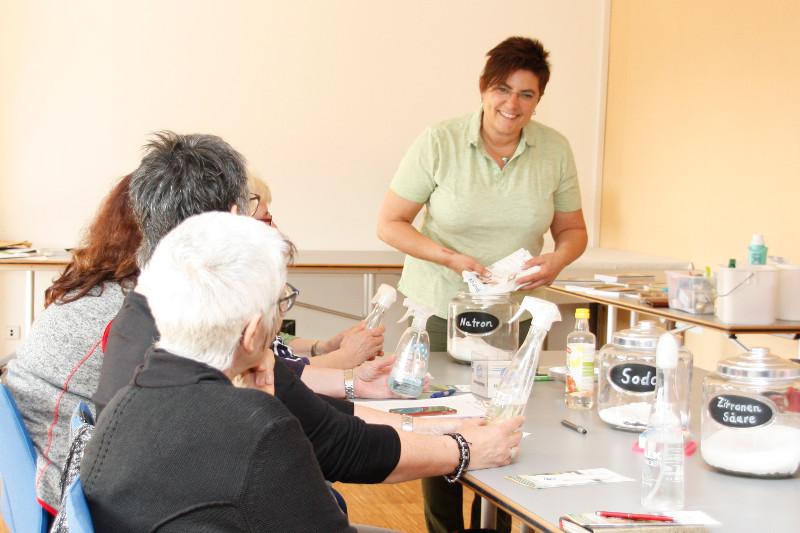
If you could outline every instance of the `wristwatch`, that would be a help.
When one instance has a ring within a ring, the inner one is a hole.
[[[347,399],[351,400],[355,398],[354,390],[353,369],[346,369],[344,372],[344,381],[345,395]]]
[[[402,415],[402,423],[401,430],[409,432],[413,432],[413,417],[407,414],[403,414],[405,415]]]

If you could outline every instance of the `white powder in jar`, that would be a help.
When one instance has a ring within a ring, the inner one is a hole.
[[[628,429],[634,431],[641,431],[645,429],[650,415],[651,407],[651,403],[647,402],[635,402],[628,404],[606,408],[598,410],[598,414],[603,421],[613,426],[623,429]],[[686,416],[682,410],[681,414],[682,424],[688,428],[688,421]]]
[[[598,414],[603,421],[618,428],[635,430],[639,431],[645,428],[647,423],[651,408],[650,402],[636,402],[618,406],[605,408],[598,411]]]
[[[705,462],[713,467],[728,471],[757,476],[775,477],[792,475],[800,470],[800,429],[792,427],[773,424],[769,426],[746,429],[726,428],[720,429],[708,438],[703,439],[701,446],[701,455]]]

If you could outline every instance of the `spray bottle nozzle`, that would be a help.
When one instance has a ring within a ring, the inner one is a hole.
[[[409,316],[413,316],[412,323],[412,327],[425,328],[428,318],[436,312],[436,309],[426,304],[413,300],[410,298],[405,298],[403,305],[407,307],[407,311],[403,317],[398,322],[398,323],[406,320]]]
[[[561,321],[561,316],[556,304],[545,300],[529,296],[525,296],[518,311],[508,322],[512,322],[518,319],[526,309],[532,316],[532,325],[541,329],[549,331],[553,321]]]
[[[395,302],[397,295],[396,288],[386,284],[381,284],[370,302],[373,304],[378,304],[384,307],[388,308]]]

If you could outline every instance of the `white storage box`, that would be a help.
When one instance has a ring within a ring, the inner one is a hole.
[[[720,321],[730,324],[769,325],[775,322],[778,278],[778,271],[774,266],[750,265],[732,268],[719,265],[717,269],[717,302],[715,314]]]
[[[792,265],[778,265],[778,288],[776,318],[779,320],[800,321],[800,266]]]

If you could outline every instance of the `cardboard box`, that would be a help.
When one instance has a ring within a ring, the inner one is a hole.
[[[479,396],[486,398],[492,398],[499,384],[506,369],[508,368],[510,361],[506,360],[502,361],[494,360],[479,360],[477,361],[472,361],[472,376],[470,392]]]

